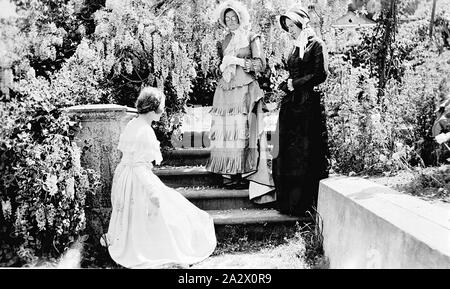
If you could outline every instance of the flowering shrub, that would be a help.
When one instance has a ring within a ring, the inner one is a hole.
[[[37,256],[51,258],[59,256],[76,238],[82,234],[86,224],[84,203],[87,195],[95,192],[99,183],[97,174],[80,166],[81,149],[73,141],[73,133],[77,126],[77,122],[71,120],[61,112],[60,108],[64,103],[57,96],[50,93],[50,84],[42,78],[28,80],[23,80],[14,87],[14,98],[8,102],[2,102],[0,106],[0,115],[3,122],[0,132],[0,168],[2,175],[0,182],[0,198],[1,202],[0,227],[0,264],[8,266],[36,262]]]
[[[225,34],[212,17],[217,2],[208,0],[190,1],[56,1],[52,0],[36,1],[14,1],[19,8],[17,21],[0,19],[0,34],[3,45],[0,54],[2,65],[12,67],[15,85],[11,90],[11,100],[0,95],[0,115],[3,122],[0,131],[0,165],[2,176],[0,183],[0,263],[10,265],[32,262],[36,256],[57,256],[85,229],[85,200],[87,195],[96,192],[98,178],[94,172],[81,168],[79,161],[82,149],[73,144],[72,134],[77,125],[76,121],[68,119],[60,110],[67,106],[91,103],[114,103],[133,106],[142,85],[158,86],[166,92],[167,113],[157,125],[156,133],[164,146],[170,146],[171,133],[178,127],[186,103],[211,105],[216,84],[219,59],[217,44]],[[441,84],[450,73],[450,53],[440,37],[428,38],[428,22],[430,18],[428,6],[414,0],[417,20],[401,24],[390,39],[390,56],[384,64],[388,65],[383,83],[383,94],[379,93],[379,70],[382,54],[377,48],[382,41],[383,29],[363,34],[361,44],[356,44],[343,54],[330,54],[330,75],[323,87],[327,112],[332,168],[339,173],[376,173],[395,170],[407,165],[439,163],[438,155],[440,149],[431,136],[436,98],[442,94]],[[249,7],[253,31],[261,34],[270,74],[260,80],[268,102],[278,102],[282,95],[276,88],[288,75],[282,67],[291,47],[289,36],[278,26],[278,16],[298,0],[241,0]],[[345,13],[347,0],[315,1],[301,1],[305,7],[314,3],[315,9],[311,14],[317,32],[329,44],[334,43],[335,31],[330,24]],[[449,2],[440,0],[436,14],[440,22],[446,23]],[[436,36],[446,29],[436,27]]]
[[[394,65],[391,72],[391,78],[387,81],[382,98],[377,95],[378,76],[373,71],[370,61],[366,57],[371,51],[364,36],[361,45],[352,48],[344,55],[331,55],[330,60],[330,74],[327,81],[323,86],[326,97],[325,101],[327,110],[330,148],[332,157],[332,167],[338,173],[367,173],[371,174],[396,170],[414,165],[428,166],[440,163],[438,157],[442,150],[432,137],[432,128],[436,118],[435,111],[439,98],[446,86],[441,83],[447,82],[450,71],[450,51],[443,49],[441,42],[427,39],[426,28],[426,21],[419,20],[400,26],[397,35],[398,39],[394,45]]]

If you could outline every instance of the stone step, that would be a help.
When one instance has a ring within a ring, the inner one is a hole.
[[[224,210],[246,208],[257,208],[258,205],[249,200],[249,194],[248,190],[238,190],[215,188],[194,188],[177,188],[177,190],[191,202],[198,207],[203,210]]]
[[[284,215],[273,209],[233,209],[231,210],[207,210],[214,220],[216,235],[219,242],[233,242],[238,241],[242,238],[252,239],[250,240],[277,239],[293,236],[298,231],[299,225],[312,222],[311,218],[303,218]]]
[[[205,167],[201,166],[162,166],[160,167],[154,167],[153,170],[154,174],[158,176],[167,186],[175,188],[184,187],[211,186],[218,186],[222,185],[223,181],[221,175],[211,173],[206,171]]]
[[[219,242],[239,241],[242,237],[256,240],[282,238],[291,236],[297,232],[299,227],[297,225],[302,225],[306,223],[313,224],[312,219],[306,218],[295,217],[284,215],[273,209],[263,209],[252,208],[248,209],[214,210],[205,210],[212,216],[214,223],[217,238]],[[111,214],[111,208],[96,208],[89,211],[88,217],[89,227],[94,228],[99,231],[95,233],[100,235],[108,230],[108,221]]]
[[[241,209],[219,210],[207,210],[208,213],[213,217],[215,225],[224,225],[247,224],[257,224],[278,223],[276,224],[285,223],[294,223],[298,221],[305,221],[310,218],[303,218],[281,214],[281,213],[274,209],[253,209]]]
[[[167,166],[205,166],[210,156],[210,149],[206,148],[178,148],[171,150],[167,151],[163,151],[163,158],[162,165]]]

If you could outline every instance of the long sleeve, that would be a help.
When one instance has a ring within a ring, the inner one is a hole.
[[[219,68],[222,63],[223,57],[223,45],[221,41],[217,41],[216,44],[217,54],[218,60],[216,64],[216,66],[214,70],[215,76],[216,78],[220,78],[222,75],[222,73]]]
[[[278,89],[279,90],[284,91],[282,92],[288,93],[290,92],[287,86],[287,81],[283,81],[283,82],[279,84]]]
[[[312,72],[302,77],[293,79],[293,84],[294,90],[300,89],[305,86],[314,86],[318,85],[326,80],[327,76],[327,70],[326,66],[327,64],[324,56],[324,52],[327,53],[323,46],[322,42],[317,41],[312,48],[311,54],[312,53],[311,57],[314,57],[314,60],[312,62],[313,67]]]
[[[249,72],[251,71],[256,73],[257,74],[264,72],[266,67],[266,62],[260,36],[256,34],[252,34],[250,38],[251,58],[247,59],[246,58],[244,69],[245,71]]]
[[[160,150],[160,144],[151,126],[141,119],[135,118],[129,122],[121,135],[119,139],[118,148],[123,154],[123,159],[129,162],[147,162],[149,163],[155,161],[156,165],[162,162],[162,156]]]

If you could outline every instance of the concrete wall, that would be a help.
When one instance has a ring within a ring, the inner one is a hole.
[[[417,197],[407,195],[361,178],[336,177],[321,181],[319,190],[318,211],[322,219],[322,225],[325,255],[329,258],[331,268],[450,268],[450,204],[440,203],[432,204]]]

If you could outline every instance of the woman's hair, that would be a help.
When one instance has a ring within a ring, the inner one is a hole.
[[[161,105],[162,100],[165,96],[162,91],[154,87],[144,87],[141,91],[136,101],[135,106],[139,114],[147,113],[152,111],[159,114],[163,112]]]

